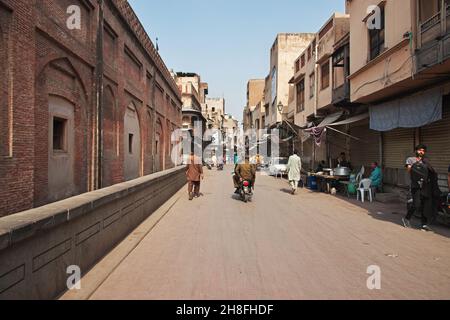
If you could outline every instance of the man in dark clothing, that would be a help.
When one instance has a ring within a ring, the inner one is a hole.
[[[315,171],[316,173],[323,172],[323,171],[325,168],[326,164],[324,160],[322,160],[319,164]]]
[[[245,163],[236,165],[235,168],[235,174],[233,178],[234,185],[236,189],[235,193],[239,193],[240,182],[243,180],[246,180],[250,182],[253,189],[254,189],[254,185],[256,180],[256,165],[252,164],[250,164],[248,156],[247,158],[246,156]]]
[[[429,231],[431,230],[428,225],[434,218],[436,214],[437,204],[436,202],[439,197],[438,176],[427,157],[425,155],[428,148],[424,145],[418,145],[416,148],[416,156],[408,158],[405,165],[411,178],[411,188],[412,204],[409,208],[406,217],[402,219],[404,226],[408,228],[411,227],[410,221],[415,211],[421,215],[421,229],[425,231]]]
[[[449,165],[448,172],[448,188],[450,194],[450,167]]]
[[[352,167],[349,161],[347,161],[345,152],[342,152],[340,155],[340,156],[337,161],[338,163],[338,167],[346,167],[352,169]]]

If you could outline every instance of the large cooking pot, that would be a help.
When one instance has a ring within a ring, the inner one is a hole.
[[[334,169],[334,175],[337,176],[349,176],[351,173],[351,169],[346,167],[341,167]]]

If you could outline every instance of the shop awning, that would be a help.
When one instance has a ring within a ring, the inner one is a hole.
[[[415,128],[424,126],[431,123],[442,119],[442,90],[440,88],[422,92],[403,98],[383,103],[378,105],[370,106],[369,110],[370,114],[370,129],[378,131],[389,131],[398,128]]]
[[[361,121],[370,117],[369,113],[365,113],[360,115],[359,115],[349,118],[348,119],[332,123],[327,126],[336,126],[349,124]]]
[[[339,111],[339,112],[329,115],[316,127],[319,128],[324,128],[329,125],[330,125],[335,122],[343,115],[343,111]],[[308,128],[307,130],[309,130]]]
[[[325,118],[318,126],[303,130],[313,136],[315,141],[316,145],[320,146],[324,138],[324,134],[326,133],[327,128],[336,132],[340,133],[349,137],[357,140],[361,140],[348,134],[332,128],[334,126],[344,125],[354,123],[368,118],[369,114],[367,113],[359,115],[340,121],[337,120],[343,115],[343,111],[341,111],[330,115]],[[302,140],[306,141],[308,137],[303,134]]]

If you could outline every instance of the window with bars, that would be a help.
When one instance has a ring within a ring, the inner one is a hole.
[[[54,116],[53,121],[53,150],[55,151],[66,152],[67,150],[66,142],[67,130],[67,119],[59,118]]]
[[[128,135],[128,148],[129,154],[133,154],[133,146],[134,134],[129,133],[131,134]]]
[[[296,92],[297,90],[297,106],[296,110],[298,114],[299,113],[305,110],[305,80],[303,79],[295,86],[297,87]]]
[[[312,73],[309,78],[309,87],[310,95],[309,93],[310,99],[314,97],[315,93],[315,73]]]
[[[330,83],[330,66],[329,61],[328,61],[321,66],[321,89],[323,90],[329,87]]]

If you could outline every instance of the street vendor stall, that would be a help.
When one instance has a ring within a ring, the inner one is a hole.
[[[324,172],[310,173],[309,176],[316,178],[317,184],[317,190],[321,192],[331,193],[332,188],[336,188],[337,190],[340,185],[340,182],[344,182],[349,181],[350,177],[350,170],[347,168],[338,168],[334,169],[324,169]]]

